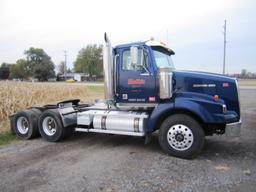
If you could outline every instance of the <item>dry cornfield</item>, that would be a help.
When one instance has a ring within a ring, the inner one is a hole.
[[[0,81],[0,133],[5,132],[8,128],[7,124],[8,116],[13,113],[22,109],[34,106],[41,106],[47,104],[52,104],[56,103],[60,101],[71,99],[79,99],[83,102],[92,102],[96,99],[102,98],[103,94],[103,88],[99,87],[88,86],[84,84],[79,84],[57,83],[44,83],[20,82],[4,81]]]

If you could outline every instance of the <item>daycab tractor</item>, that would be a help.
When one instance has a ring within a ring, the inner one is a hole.
[[[16,113],[10,116],[11,122],[11,127],[18,137],[25,139],[30,139],[40,135],[44,139],[51,142],[57,142],[71,135],[74,131],[136,136],[139,137],[145,137],[147,143],[152,133],[158,130],[159,143],[164,152],[170,155],[182,158],[190,159],[197,155],[203,148],[205,136],[209,136],[214,134],[234,136],[239,136],[241,125],[239,98],[237,80],[232,78],[216,74],[208,73],[185,71],[179,71],[175,69],[172,60],[173,51],[160,42],[152,40],[121,45],[112,48],[110,41],[105,32],[105,41],[103,57],[104,74],[105,100],[99,100],[92,104],[81,104],[78,99],[61,102],[55,105],[48,105],[41,107],[33,107]]]

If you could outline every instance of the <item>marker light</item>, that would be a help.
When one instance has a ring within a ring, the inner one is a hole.
[[[227,112],[227,108],[225,104],[222,105],[223,109],[223,113],[226,113]]]
[[[160,45],[161,43],[164,47],[165,46],[167,45],[163,42],[160,42]]]
[[[218,102],[219,98],[219,96],[218,95],[214,95],[214,101],[217,102]]]

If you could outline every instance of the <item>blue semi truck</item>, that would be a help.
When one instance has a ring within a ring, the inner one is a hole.
[[[215,134],[225,134],[231,136],[239,136],[241,125],[241,119],[238,88],[237,80],[232,78],[217,74],[187,71],[180,71],[175,69],[172,60],[172,56],[175,52],[162,43],[152,39],[144,42],[138,42],[127,44],[117,46],[113,48],[108,37],[105,32],[104,38],[105,40],[103,56],[105,99],[96,101],[94,104],[83,104],[77,99],[61,102],[55,105],[48,105],[40,107],[34,107],[18,112],[10,116],[11,122],[11,127],[18,137],[25,139],[30,139],[34,137],[40,136],[44,139],[51,142],[57,142],[71,135],[75,131],[125,135],[144,137],[146,142],[148,142],[153,132],[158,131],[159,144],[165,153],[177,157],[189,159],[195,157],[203,149],[205,136],[209,136]]]

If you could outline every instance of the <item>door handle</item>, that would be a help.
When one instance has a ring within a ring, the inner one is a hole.
[[[141,73],[140,76],[151,76],[153,74],[149,73]]]

